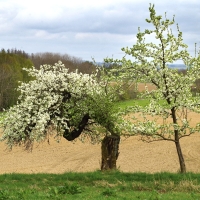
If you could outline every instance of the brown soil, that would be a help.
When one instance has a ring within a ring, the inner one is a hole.
[[[83,172],[96,170],[100,169],[101,153],[101,145],[93,145],[88,142],[84,143],[78,141],[74,143],[62,139],[59,144],[52,139],[49,144],[45,142],[37,146],[35,145],[32,152],[28,152],[19,147],[15,147],[12,151],[7,151],[4,143],[0,143],[0,154],[1,152],[0,161],[0,174],[7,173],[63,173],[69,171]],[[139,137],[131,137],[127,139],[122,139],[120,146],[120,154],[117,163],[119,169],[124,172],[149,172],[149,173],[166,171],[173,172],[178,172],[179,168],[178,158],[176,152],[175,146],[173,142],[164,141],[149,143],[145,143],[139,140]],[[200,135],[197,133],[189,137],[183,138],[181,141],[182,148],[186,163],[187,169],[189,171],[200,173]]]
[[[138,86],[138,91],[141,92],[145,91],[145,87],[147,87],[149,91],[156,89],[155,85],[154,85],[150,83],[139,83]]]

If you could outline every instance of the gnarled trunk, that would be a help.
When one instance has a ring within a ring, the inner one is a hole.
[[[101,170],[105,170],[116,169],[116,162],[118,158],[119,152],[119,148],[120,136],[116,135],[112,134],[114,135],[107,136],[106,135],[102,141],[102,145],[101,147],[102,153],[102,157]],[[75,139],[80,136],[84,129],[88,124],[89,118],[90,120],[89,114],[85,114],[87,115],[84,115],[77,128],[70,132],[69,131],[67,128],[62,136],[69,141],[71,141]]]
[[[78,129],[76,129],[71,132],[70,133],[68,129],[66,129],[63,135],[63,137],[69,141],[71,141],[75,139],[80,136],[80,135],[83,131],[86,126],[87,126],[89,119],[90,119],[89,114],[85,114],[80,122],[78,126]]]
[[[102,144],[101,148],[102,152],[102,157],[101,170],[107,170],[116,169],[116,162],[118,158],[119,154],[119,148],[120,136],[115,135],[111,135],[109,136],[105,136],[103,140],[102,139]]]

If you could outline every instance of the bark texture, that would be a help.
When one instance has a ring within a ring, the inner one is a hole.
[[[102,157],[101,170],[107,170],[116,169],[116,162],[118,158],[119,154],[119,148],[120,136],[112,135],[108,136],[105,136],[105,137],[102,142],[101,151],[102,149]]]
[[[175,142],[176,148],[179,160],[180,166],[180,172],[182,173],[186,173],[186,167],[184,159],[181,148],[179,139],[176,141]]]

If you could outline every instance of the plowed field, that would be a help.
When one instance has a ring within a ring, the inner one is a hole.
[[[58,143],[52,139],[48,145],[47,142],[43,143],[38,146],[35,145],[32,152],[27,152],[16,146],[12,151],[6,151],[6,145],[0,142],[0,174],[7,173],[63,173],[67,171],[85,172],[100,169],[101,153],[101,145],[93,145],[88,142],[83,144],[79,140],[75,143],[69,142],[63,139]],[[127,139],[122,139],[120,146],[120,154],[117,163],[118,168],[122,171],[127,172],[151,172],[149,173],[165,171],[177,172],[179,168],[178,159],[174,143],[165,141],[146,143],[140,141],[138,137],[131,137]],[[181,142],[183,153],[185,157],[186,165],[188,171],[196,172],[200,172],[200,134],[196,134],[182,139]]]
[[[39,145],[35,145],[32,152],[27,152],[16,146],[12,151],[7,151],[4,143],[0,143],[0,174],[7,173],[63,173],[69,171],[83,172],[96,170],[100,169],[101,155],[101,148],[100,144],[96,145],[93,145],[88,142],[84,143],[78,141],[74,143],[62,139],[60,143],[55,142],[52,137],[49,144],[46,142]],[[120,154],[117,163],[119,169],[124,172],[149,172],[149,173],[166,171],[173,172],[178,172],[179,168],[179,164],[174,142],[162,141],[150,143],[145,143],[139,140],[139,137],[129,137],[131,138],[121,140],[120,149]],[[181,139],[181,144],[186,163],[187,171],[197,172],[200,173],[200,133],[196,133],[191,136]],[[196,122],[200,121],[200,115],[194,114],[194,113],[189,117],[193,118],[191,122],[195,124]],[[140,91],[145,90],[141,86]]]

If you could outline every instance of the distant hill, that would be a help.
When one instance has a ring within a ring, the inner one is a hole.
[[[186,69],[186,65],[182,64],[168,64],[169,67],[172,68],[181,70],[182,69]],[[109,63],[97,62],[95,63],[99,66],[104,66],[109,67]]]
[[[182,64],[169,64],[167,65],[171,68],[178,69],[186,69],[186,65]]]

